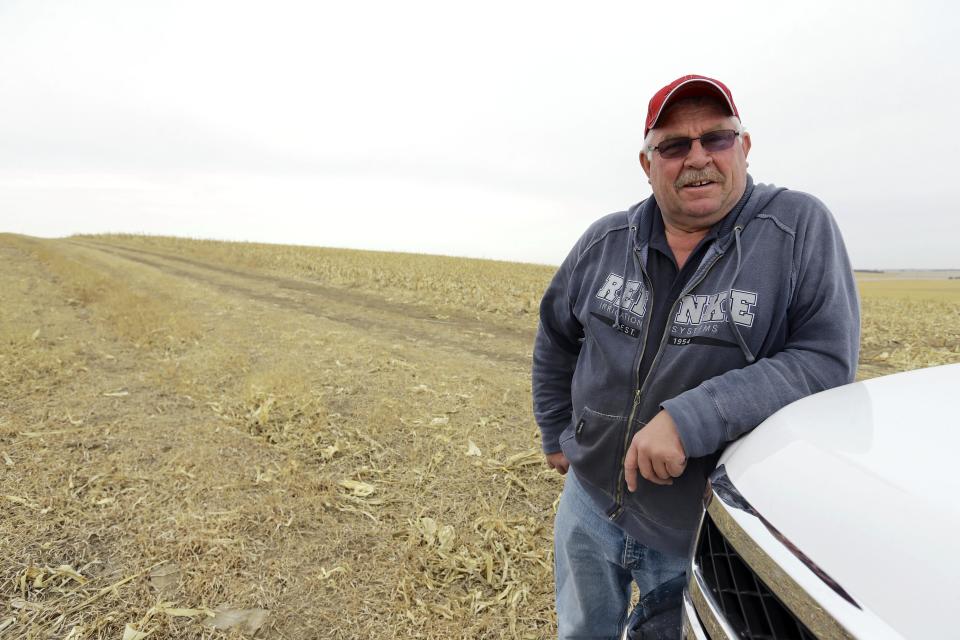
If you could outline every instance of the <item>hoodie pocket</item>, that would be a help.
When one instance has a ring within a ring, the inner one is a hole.
[[[649,519],[657,523],[676,530],[694,530],[697,526],[703,510],[702,499],[707,477],[715,466],[720,454],[715,454],[706,457],[690,458],[683,474],[673,480],[673,485],[659,485],[640,478],[636,492],[625,492],[625,506],[644,515]]]
[[[563,452],[581,479],[611,494],[615,493],[620,462],[619,453],[625,433],[627,421],[626,417],[602,413],[585,406],[576,420],[565,432],[561,438],[560,443]]]

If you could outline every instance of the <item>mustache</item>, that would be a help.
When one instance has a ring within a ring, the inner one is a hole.
[[[701,170],[689,170],[685,171],[679,176],[675,182],[675,188],[681,188],[698,182],[709,181],[721,184],[724,182],[724,177],[720,172],[715,169],[710,168],[706,168]]]

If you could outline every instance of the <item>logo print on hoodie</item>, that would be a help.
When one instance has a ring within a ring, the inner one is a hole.
[[[758,298],[757,293],[735,289],[707,295],[699,295],[687,294],[681,298],[677,314],[674,319],[674,323],[686,325],[698,326],[705,322],[724,322],[727,310],[724,306],[729,307],[734,323],[747,327],[751,327],[754,320],[754,314],[752,308],[756,306]]]
[[[734,289],[712,294],[687,294],[680,299],[677,313],[673,319],[674,324],[693,326],[698,326],[704,323],[721,323],[725,321],[728,310],[732,313],[732,321],[742,326],[752,327],[755,315],[752,309],[757,305],[758,293]],[[640,281],[627,280],[624,288],[624,277],[615,273],[610,273],[596,294],[596,298],[619,307],[641,318],[645,315],[649,296],[647,290]],[[620,295],[623,288],[625,295]]]
[[[610,273],[596,295],[597,298],[616,305],[640,317],[644,317],[649,296],[646,288],[641,282],[629,280],[626,282],[625,295],[619,295],[621,288],[624,288],[624,277],[617,274]]]

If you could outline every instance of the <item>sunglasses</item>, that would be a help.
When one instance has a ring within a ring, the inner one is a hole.
[[[740,133],[734,130],[719,130],[706,133],[696,138],[676,138],[668,140],[653,148],[665,159],[676,159],[684,157],[690,152],[694,140],[698,140],[705,151],[710,153],[724,151],[732,147],[736,138]]]

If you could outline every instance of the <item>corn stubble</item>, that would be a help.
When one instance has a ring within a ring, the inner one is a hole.
[[[536,429],[529,414],[529,359],[538,299],[553,270],[544,267],[427,256],[128,236],[102,236],[47,240],[0,234],[0,480],[0,638],[544,638],[553,636],[551,520],[562,480],[542,465]],[[862,377],[960,360],[960,280],[914,286],[885,281],[865,283]]]

